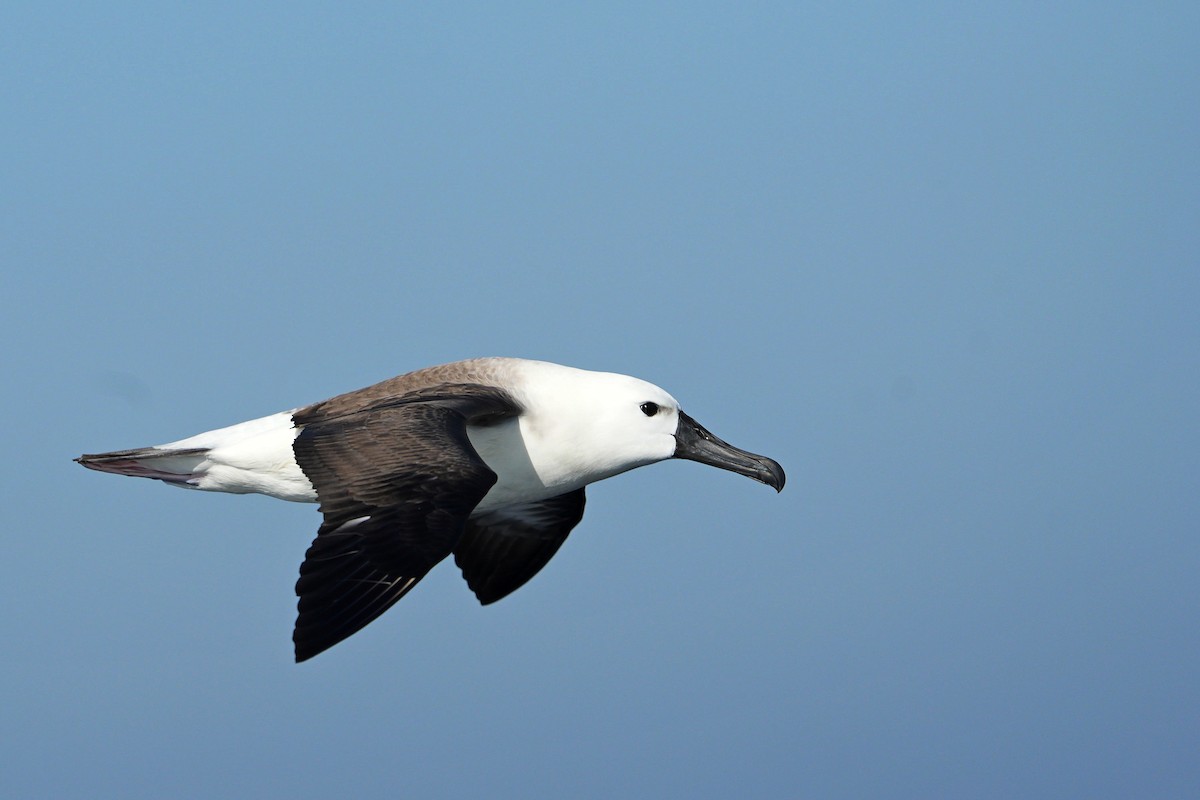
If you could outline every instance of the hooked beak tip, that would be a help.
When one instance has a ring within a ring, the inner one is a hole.
[[[674,457],[696,461],[744,475],[774,488],[777,492],[781,492],[786,482],[786,475],[781,465],[773,459],[736,448],[713,435],[687,415],[679,411],[679,423],[675,436],[677,444]]]
[[[786,475],[781,465],[772,459],[764,457],[764,466],[767,473],[767,477],[761,478],[762,482],[773,488],[780,494],[786,482]]]

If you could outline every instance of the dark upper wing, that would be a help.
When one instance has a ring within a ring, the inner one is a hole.
[[[295,413],[294,422],[302,429],[292,445],[298,464],[317,492],[324,521],[304,560],[296,587],[299,612],[294,634],[297,662],[312,657],[361,629],[395,603],[456,545],[469,514],[496,481],[496,474],[480,459],[466,435],[467,419],[516,413],[517,408],[505,392],[489,387],[461,384],[416,392],[347,414],[329,415],[318,405]]]
[[[583,488],[545,500],[508,506],[472,517],[454,549],[456,564],[460,567],[469,586],[482,604],[492,603],[511,593],[528,581],[550,560],[582,517],[585,503],[585,493]]]

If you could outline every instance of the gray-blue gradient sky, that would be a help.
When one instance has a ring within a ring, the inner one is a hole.
[[[199,4],[15,3],[0,11],[0,190],[4,544],[1,562],[0,793],[9,798],[414,797],[1180,798],[1200,795],[1200,368],[1200,12],[1194,3],[825,4]],[[161,442],[324,398],[412,368],[475,355],[516,355],[633,374],[661,384],[716,435],[782,461],[790,480],[782,496],[738,476],[681,462],[652,466],[592,487],[586,519],[547,569],[505,602],[481,609],[449,563],[367,630],[303,666],[290,662],[296,569],[319,521],[313,506],[190,492],[80,470],[73,455]]]

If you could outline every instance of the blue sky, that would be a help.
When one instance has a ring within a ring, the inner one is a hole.
[[[0,11],[0,208],[5,510],[0,791],[11,797],[317,797],[400,792],[417,797],[1183,797],[1200,793],[1200,581],[1200,425],[1200,153],[1195,4],[695,4],[198,4],[22,4]],[[303,666],[290,661],[296,569],[320,519],[312,506],[189,492],[80,470],[75,454],[163,442],[319,399],[421,366],[478,355],[516,355],[633,374],[662,385],[719,437],[782,461],[790,480],[781,496],[738,476],[681,462],[650,466],[591,488],[586,519],[548,568],[510,599],[481,609],[449,563],[367,630]]]

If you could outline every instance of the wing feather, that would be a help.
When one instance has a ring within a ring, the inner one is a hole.
[[[583,515],[585,502],[585,493],[583,488],[545,500],[503,507],[471,518],[454,550],[455,560],[468,584],[482,604],[490,604],[508,595],[526,583],[553,557]]]
[[[293,637],[298,661],[306,660],[357,632],[401,599],[430,569],[452,552],[473,509],[496,481],[496,474],[483,462],[465,434],[467,422],[475,417],[515,414],[520,410],[510,396],[498,388],[476,385],[450,385],[427,388],[342,414],[320,404],[295,413],[296,426],[303,427],[292,445],[298,464],[316,490],[324,520],[301,568],[297,584],[298,616]]]

